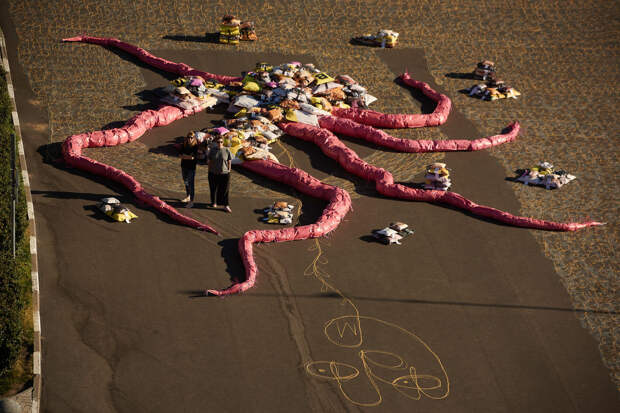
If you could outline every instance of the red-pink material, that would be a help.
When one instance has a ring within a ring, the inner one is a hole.
[[[426,83],[414,80],[406,73],[399,78],[407,85],[419,89],[428,97],[438,103],[432,114],[385,114],[371,110],[334,108],[332,115],[341,119],[326,117],[319,120],[322,129],[308,125],[288,123],[279,126],[288,134],[318,144],[326,155],[338,161],[347,171],[376,183],[377,190],[386,196],[419,201],[442,203],[511,225],[549,230],[572,231],[601,223],[591,221],[582,223],[557,223],[516,216],[493,208],[479,205],[453,192],[419,190],[396,184],[389,172],[366,163],[329,131],[364,139],[376,144],[407,152],[480,150],[515,139],[519,129],[518,123],[511,124],[506,134],[469,141],[459,140],[437,141],[413,141],[398,139],[369,127],[396,128],[412,128],[441,125],[446,122],[452,105],[448,97],[435,91]],[[315,224],[278,230],[247,231],[239,242],[239,248],[246,270],[246,280],[223,290],[207,290],[212,295],[228,295],[245,291],[254,285],[258,269],[253,258],[253,244],[259,242],[276,242],[319,237],[335,229],[352,205],[348,193],[342,189],[324,184],[303,171],[268,161],[243,162],[244,168],[292,186],[301,192],[330,201],[319,220]],[[81,149],[85,147],[112,146],[136,139],[151,127],[164,125],[195,112],[171,107],[163,107],[156,111],[147,111],[134,117],[122,128],[72,136],[63,143],[63,155],[70,165],[113,179],[129,188],[139,199],[185,224],[214,232],[213,228],[183,216],[159,199],[145,192],[137,181],[124,172],[81,156]],[[73,42],[85,42],[120,48],[150,65],[182,76],[197,75],[224,83],[241,80],[239,77],[221,76],[200,71],[182,63],[175,63],[154,56],[143,49],[113,38],[79,36],[63,40]]]
[[[427,83],[415,80],[410,77],[409,73],[404,73],[398,78],[405,84],[421,91],[424,95],[438,103],[435,109],[431,114],[386,114],[371,110],[356,108],[343,109],[341,108],[333,108],[331,114],[336,117],[347,118],[366,125],[382,128],[398,129],[411,128],[415,128],[441,125],[447,121],[451,108],[451,102],[448,96],[441,94],[430,87]]]
[[[183,215],[159,198],[146,192],[138,181],[128,174],[118,169],[81,155],[83,148],[120,145],[137,139],[150,129],[154,127],[167,125],[176,120],[195,114],[203,109],[184,110],[170,106],[163,106],[156,110],[146,110],[136,115],[120,128],[73,135],[65,140],[62,146],[63,158],[68,165],[117,182],[130,190],[138,200],[167,215],[174,220],[185,225],[218,234],[216,230],[210,226]]]
[[[456,193],[447,191],[415,189],[395,183],[392,175],[387,171],[369,164],[359,158],[355,152],[347,147],[333,134],[328,130],[310,125],[297,123],[284,123],[279,125],[282,130],[291,136],[315,143],[329,157],[337,161],[344,169],[353,174],[376,183],[376,188],[378,192],[386,196],[402,199],[446,204],[456,208],[468,211],[475,215],[492,219],[507,224],[515,226],[556,231],[573,231],[587,227],[602,224],[594,221],[589,221],[581,223],[560,223],[518,216],[486,206],[480,205]]]
[[[515,121],[508,125],[506,129],[506,133],[473,140],[416,140],[396,138],[381,130],[376,129],[370,126],[360,124],[349,119],[338,118],[331,116],[326,116],[319,118],[320,128],[324,128],[336,134],[362,139],[380,146],[403,152],[415,153],[436,152],[461,151],[475,151],[485,149],[515,140],[519,132],[520,128],[519,123]]]
[[[232,81],[241,81],[241,77],[218,75],[203,71],[197,70],[183,63],[175,63],[155,56],[143,49],[134,45],[127,43],[115,38],[106,38],[87,36],[86,35],[62,39],[65,42],[79,42],[96,44],[109,47],[114,47],[122,50],[136,57],[149,65],[168,72],[177,74],[181,76],[200,76],[206,79],[214,79],[223,84],[227,84]]]
[[[240,254],[242,258],[246,273],[246,280],[232,285],[224,290],[207,290],[208,294],[221,296],[239,293],[247,290],[255,284],[258,269],[253,257],[253,244],[265,242],[281,242],[320,237],[336,229],[351,207],[351,200],[349,194],[343,189],[323,183],[302,170],[285,166],[268,160],[259,160],[255,161],[247,161],[241,164],[242,167],[273,180],[286,184],[305,194],[318,198],[329,201],[320,218],[313,224],[295,227],[290,227],[277,230],[254,230],[246,232],[238,243]]]

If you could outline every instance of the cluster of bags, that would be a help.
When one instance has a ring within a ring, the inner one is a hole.
[[[106,214],[108,216],[116,221],[130,223],[134,219],[138,217],[127,208],[122,205],[118,199],[111,197],[107,198],[103,198],[98,205],[99,210]]]
[[[375,35],[370,34],[366,34],[362,36],[352,38],[353,43],[377,47],[386,48],[392,48],[396,46],[398,42],[399,33],[393,31],[391,30],[383,29],[378,31]]]
[[[492,61],[486,60],[478,63],[473,73],[474,78],[488,82],[475,85],[465,90],[470,96],[480,98],[480,99],[493,101],[494,100],[510,98],[516,98],[522,94],[501,80],[500,81],[497,77],[495,65]]]
[[[219,42],[227,44],[238,44],[239,40],[246,41],[256,41],[257,37],[254,23],[250,21],[241,21],[232,15],[225,15],[222,19],[219,31]]]
[[[428,166],[426,171],[424,188],[430,190],[440,190],[447,191],[451,185],[451,182],[449,178],[449,172],[447,168],[445,163],[436,162]]]
[[[271,160],[277,162],[277,158],[270,152],[270,144],[277,140],[282,134],[276,123],[283,121],[292,121],[318,126],[318,118],[329,114],[333,107],[344,108],[357,107],[366,108],[378,99],[367,93],[366,89],[349,76],[343,75],[333,77],[315,68],[313,64],[302,64],[298,62],[285,63],[275,67],[263,62],[256,64],[254,71],[244,72],[241,81],[233,81],[225,85],[212,80],[206,81],[201,76],[187,76],[173,80],[169,86],[163,89],[163,102],[185,109],[190,109],[198,105],[208,108],[220,103],[227,104],[231,118],[224,121],[223,126],[194,132],[200,147],[199,155],[206,152],[214,136],[223,136],[224,146],[229,148],[235,157],[234,163],[250,160]]]
[[[212,128],[207,128],[197,131],[190,131],[188,137],[195,137],[198,143],[197,152],[197,159],[201,161],[205,160],[209,151],[214,144],[215,138],[222,137],[223,145],[229,149],[233,155],[233,164],[254,160],[270,160],[278,163],[278,159],[270,151],[272,147],[268,146],[281,136],[282,131],[273,124],[267,118],[258,118],[251,119],[233,119],[224,121],[224,126]]]
[[[209,83],[199,76],[188,76],[186,77],[181,77],[172,81],[171,84],[159,90],[160,99],[163,103],[178,107],[187,110],[195,108],[200,108],[205,109],[210,108],[221,102],[224,97],[220,92],[218,98],[217,90],[209,91]]]
[[[345,108],[354,107],[361,107],[365,108],[377,99],[366,92],[367,90],[350,77],[345,75],[341,75],[334,78],[318,69],[312,64],[303,65],[299,62],[290,62],[275,67],[265,63],[258,63],[253,71],[244,73],[243,79],[239,82],[232,82],[220,89],[230,92],[229,106],[228,111],[238,117],[243,117],[251,114],[263,116],[276,123],[285,120],[310,124],[318,127],[318,116],[329,114],[333,107]]]
[[[287,204],[285,201],[278,201],[271,206],[262,210],[265,215],[261,220],[265,222],[271,224],[292,224],[293,214],[294,205]]]
[[[401,222],[392,222],[389,226],[384,228],[380,230],[373,230],[372,232],[373,236],[383,243],[387,245],[396,244],[401,245],[401,240],[406,237],[414,233],[414,231],[408,228],[408,225]]]
[[[555,171],[553,165],[547,162],[542,162],[530,169],[525,169],[521,175],[516,180],[525,184],[526,185],[530,184],[539,186],[543,186],[547,189],[556,189],[561,187],[565,184],[577,178],[563,170]]]

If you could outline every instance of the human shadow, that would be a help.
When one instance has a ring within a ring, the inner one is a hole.
[[[190,35],[179,34],[171,35],[166,35],[161,38],[168,40],[190,42],[209,43],[220,44],[219,39],[219,32],[207,32],[204,36]]]

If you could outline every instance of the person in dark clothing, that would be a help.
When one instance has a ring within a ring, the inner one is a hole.
[[[181,152],[181,167],[182,175],[187,197],[181,201],[186,203],[186,208],[193,208],[194,192],[194,185],[197,161],[198,142],[193,132],[191,132],[184,140]]]
[[[207,157],[209,187],[210,187],[211,206],[217,208],[218,204],[223,206],[224,210],[228,212],[232,212],[228,200],[231,167],[233,156],[229,149],[223,146],[223,136],[217,136],[214,140],[215,145],[210,150]]]

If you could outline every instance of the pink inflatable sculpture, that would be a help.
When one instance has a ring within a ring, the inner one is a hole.
[[[426,83],[414,80],[406,73],[399,77],[404,84],[420,90],[438,104],[431,114],[388,114],[357,108],[346,109],[334,108],[329,116],[320,116],[319,127],[298,123],[283,123],[278,126],[291,136],[315,143],[329,157],[335,160],[350,173],[374,182],[378,192],[386,196],[408,200],[447,204],[479,216],[514,226],[556,231],[571,231],[602,224],[595,221],[560,223],[518,216],[473,202],[454,192],[415,189],[396,184],[388,171],[368,164],[336,137],[334,133],[362,139],[394,150],[415,153],[446,151],[472,151],[484,149],[514,140],[519,132],[519,124],[515,122],[509,125],[506,133],[476,140],[421,140],[417,141],[396,138],[376,128],[412,128],[441,125],[446,122],[452,104],[448,97],[435,91]],[[222,296],[248,291],[255,283],[258,271],[253,255],[253,243],[280,242],[320,237],[336,229],[351,207],[350,195],[343,189],[324,184],[304,171],[269,161],[247,161],[240,164],[243,168],[293,187],[300,192],[329,202],[318,221],[313,224],[276,230],[254,230],[246,232],[239,241],[239,250],[246,270],[246,280],[222,290],[206,290],[207,294]],[[157,197],[147,193],[135,179],[122,171],[83,156],[82,148],[120,145],[136,139],[153,127],[167,125],[176,120],[194,114],[201,109],[183,110],[170,106],[162,106],[155,110],[147,110],[137,115],[120,128],[71,136],[63,144],[63,156],[66,163],[74,167],[115,181],[127,187],[139,200],[185,225],[216,233],[212,227],[181,214]],[[194,69],[185,64],[172,62],[154,56],[145,50],[117,39],[85,36],[63,39],[67,42],[83,42],[118,48],[135,56],[146,64],[182,76],[199,76],[225,84],[242,79],[238,77],[217,75]]]

